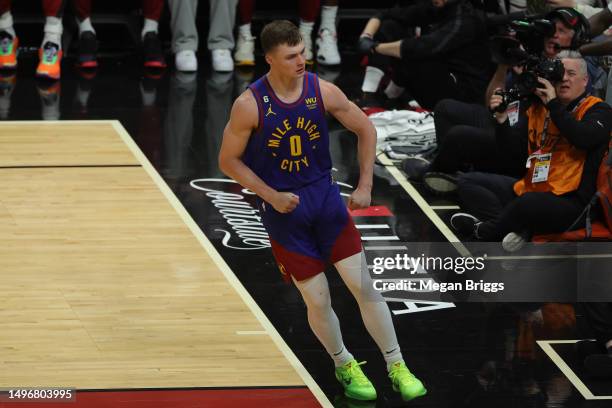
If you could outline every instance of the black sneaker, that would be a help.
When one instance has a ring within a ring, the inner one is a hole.
[[[428,171],[431,165],[430,161],[420,156],[415,156],[404,159],[401,163],[401,168],[404,172],[409,180],[414,181],[422,181],[423,177]]]
[[[88,68],[90,69],[98,67],[97,59],[96,55],[98,46],[96,36],[94,32],[90,31],[86,31],[81,34],[79,39],[78,48],[78,57],[77,66],[80,68]]]
[[[450,220],[451,226],[458,232],[467,236],[476,236],[476,226],[481,222],[477,218],[469,214],[460,212],[453,215]]]
[[[162,45],[156,32],[150,31],[145,34],[143,42],[144,66],[148,68],[165,68],[166,66],[165,57],[162,49]]]
[[[434,193],[441,195],[454,193],[457,191],[458,185],[457,183],[458,179],[456,175],[439,172],[428,172],[423,175],[423,181],[429,190]]]

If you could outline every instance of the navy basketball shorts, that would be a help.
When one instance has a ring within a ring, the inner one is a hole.
[[[340,193],[339,186],[328,177],[324,178],[292,192],[299,196],[300,203],[291,213],[279,213],[270,205],[260,200],[259,205],[265,227],[269,236],[272,250],[280,271],[287,280],[292,276],[299,281],[312,277],[323,271],[330,262],[332,264],[362,251],[361,238],[354,224]]]

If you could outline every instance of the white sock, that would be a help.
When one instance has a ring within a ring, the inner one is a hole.
[[[156,100],[156,89],[149,90],[145,90],[141,83],[140,89],[141,91],[142,102],[144,107],[149,107],[154,105]]]
[[[94,33],[95,34],[96,33],[94,28],[92,24],[91,25],[91,20],[89,17],[82,21],[79,21],[79,36],[80,36],[86,31],[90,31]]]
[[[393,99],[397,98],[404,92],[405,88],[399,86],[392,81],[390,81],[384,92],[388,98]]]
[[[301,20],[300,19],[299,30],[303,37],[310,37],[314,26],[314,22],[308,22]]]
[[[383,354],[387,367],[387,371],[390,371],[392,365],[398,362],[403,361],[402,354],[399,345],[397,347],[391,350],[383,352]]]
[[[371,66],[367,66],[366,68],[364,77],[361,89],[364,92],[369,92],[373,93],[376,92],[385,73],[381,69]]]
[[[328,283],[324,273],[321,273],[313,277],[302,281],[293,280],[297,288],[300,292],[307,307],[308,322],[313,332],[333,360],[336,367],[342,366],[354,358],[348,351],[343,343],[341,334],[339,321],[331,306],[331,301]]]
[[[145,34],[149,32],[153,32],[157,33],[158,31],[158,21],[150,19],[145,18],[143,28],[141,34],[142,39],[144,39]]]
[[[337,32],[336,31],[336,17],[338,9],[338,6],[322,6],[321,11],[321,21],[319,29],[320,30],[326,29],[333,33]]]
[[[15,37],[17,35],[16,34],[13,27],[13,22],[12,15],[10,11],[6,12],[0,16],[0,31],[4,31],[8,32],[11,36]]]
[[[389,308],[379,292],[375,291],[368,270],[363,250],[361,253],[353,255],[334,264],[344,282],[355,298],[359,306],[362,318],[367,330],[378,346],[388,366],[398,361],[402,360],[402,354],[398,343]]]
[[[250,38],[252,37],[251,28],[251,23],[247,23],[239,26],[239,35],[243,37],[244,38]]]
[[[342,349],[338,352],[336,353],[332,353],[331,356],[334,361],[335,368],[336,367],[341,367],[343,366],[354,359],[354,356],[349,352],[348,351],[344,345],[343,345]]]
[[[63,29],[62,22],[60,18],[47,16],[45,20],[44,33],[43,41],[42,42],[42,47],[46,42],[51,42],[57,45],[61,50],[61,40]]]

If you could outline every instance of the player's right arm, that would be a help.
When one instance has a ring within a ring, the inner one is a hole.
[[[233,105],[229,121],[224,129],[223,138],[219,154],[219,167],[222,172],[256,194],[262,199],[274,207],[278,212],[285,213],[291,212],[299,203],[299,197],[293,193],[277,191],[268,185],[241,161],[252,132],[257,128],[259,118],[257,104],[252,93],[248,89],[237,98]]]

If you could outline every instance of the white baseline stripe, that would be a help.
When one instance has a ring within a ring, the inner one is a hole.
[[[541,340],[536,342],[568,379],[586,400],[612,400],[612,395],[608,396],[595,396],[588,388],[578,377],[574,372],[552,347],[551,344],[575,344],[580,340]]]
[[[362,224],[358,224],[357,223],[356,228],[361,229],[389,229],[390,227],[389,225],[385,224],[376,224],[372,225]]]
[[[398,241],[400,237],[394,236],[363,236],[361,237],[362,241]]]
[[[315,381],[288,346],[236,276],[180,202],[151,164],[118,120],[109,121],[157,186],[203,247],[225,277],[252,312],[276,345],[310,390],[321,405],[325,407],[333,407],[323,392]]]

